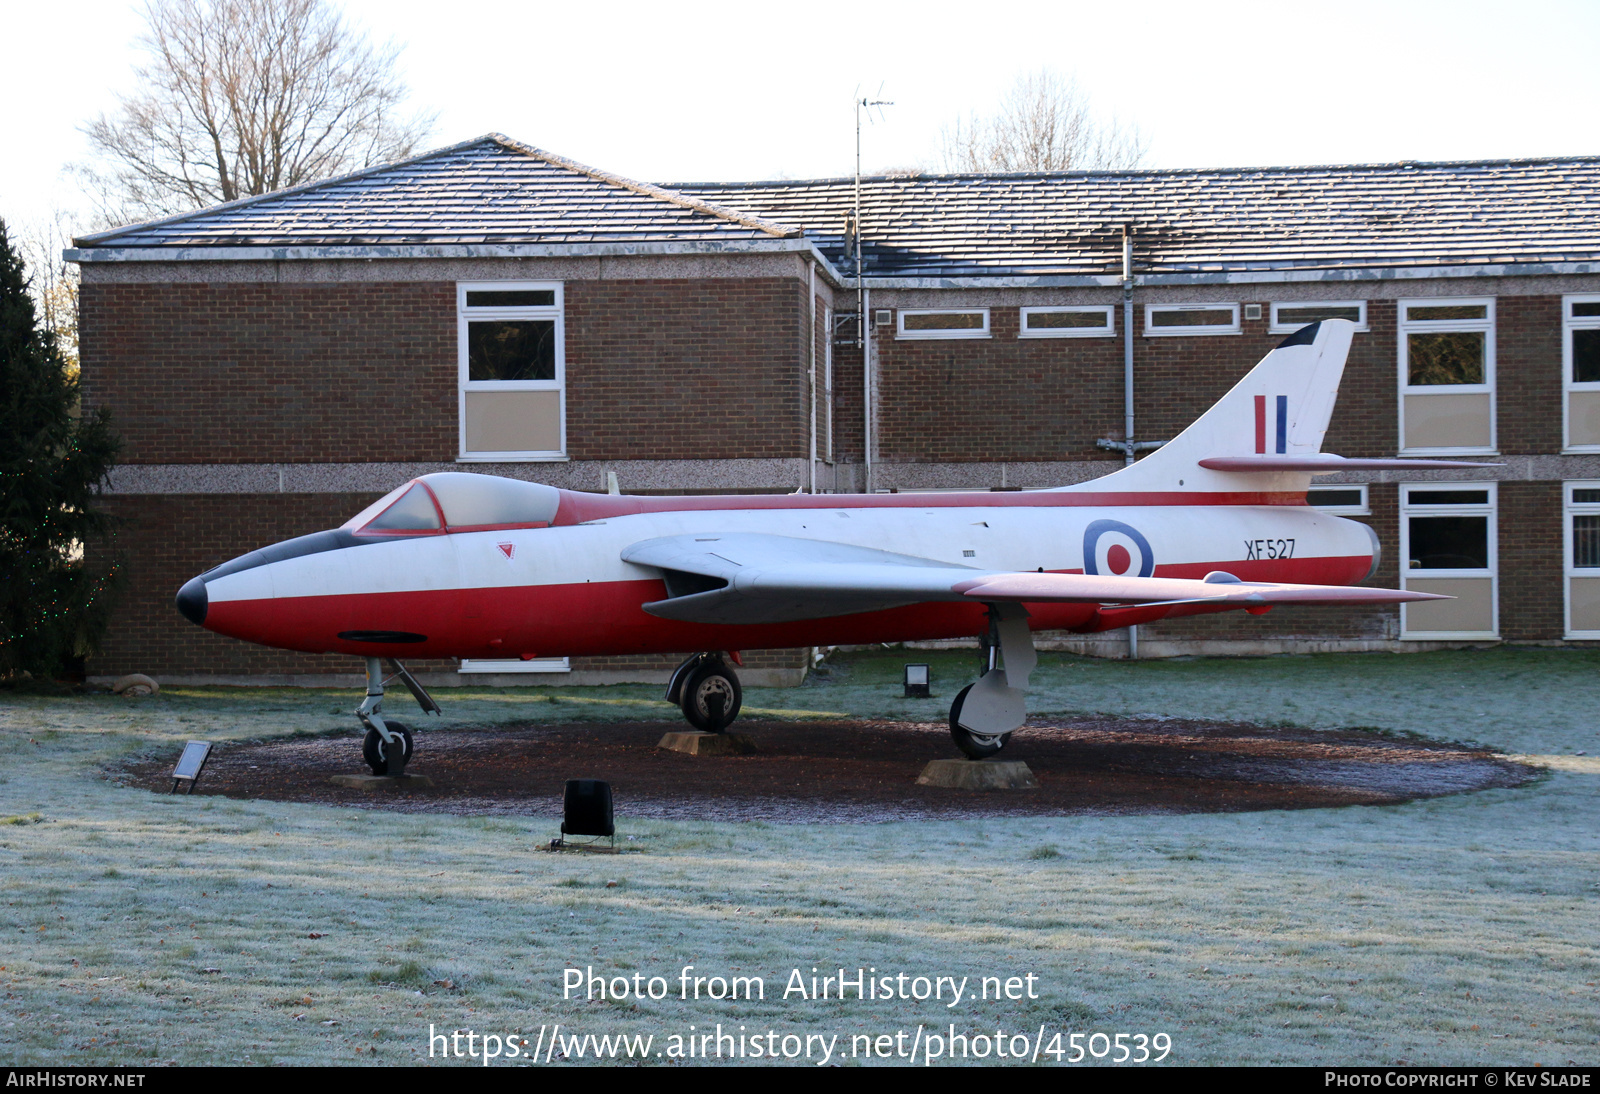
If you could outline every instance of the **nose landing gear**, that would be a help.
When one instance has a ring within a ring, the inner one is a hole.
[[[397,722],[387,721],[380,714],[386,680],[379,657],[370,657],[366,659],[367,695],[354,714],[367,730],[363,740],[363,758],[374,775],[396,777],[402,775],[414,751],[412,734],[407,727]],[[389,660],[396,673],[388,679],[399,679],[411,693],[425,713],[437,715],[442,711],[439,705],[403,665],[394,659]]]
[[[742,689],[736,674],[719,653],[702,653],[688,658],[675,670],[666,695],[667,700],[679,705],[687,721],[698,731],[715,733],[723,732],[737,717],[742,704]]]

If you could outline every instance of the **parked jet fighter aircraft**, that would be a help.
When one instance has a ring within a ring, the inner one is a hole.
[[[253,551],[191,579],[176,596],[188,619],[216,632],[287,650],[346,653],[367,659],[369,696],[356,713],[367,728],[364,753],[376,773],[401,771],[413,747],[408,730],[381,717],[382,659],[455,657],[494,659],[696,651],[673,675],[668,694],[695,727],[720,732],[738,715],[741,690],[727,651],[979,636],[990,668],[956,696],[949,715],[954,742],[971,758],[993,755],[1024,721],[1035,630],[1100,631],[1184,615],[1233,610],[1261,613],[1281,604],[1367,604],[1430,599],[1428,594],[1355,586],[1375,571],[1380,547],[1371,528],[1306,507],[1311,475],[1342,469],[1473,467],[1421,460],[1347,460],[1320,452],[1354,326],[1330,319],[1288,337],[1183,434],[1130,467],[1094,481],[1058,489],[1016,493],[644,497],[589,494],[488,475],[452,472],[425,475],[394,490],[339,527]],[[393,661],[424,709],[438,710],[418,684]]]

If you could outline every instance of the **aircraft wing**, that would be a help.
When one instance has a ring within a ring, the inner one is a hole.
[[[912,556],[833,542],[754,533],[667,536],[631,545],[621,553],[624,561],[662,570],[669,598],[643,605],[646,611],[658,617],[689,622],[737,624],[783,622],[873,611],[933,600],[959,601],[965,598],[953,586],[994,572]]]
[[[926,602],[1069,602],[1115,605],[1214,603],[1220,608],[1286,604],[1390,603],[1440,598],[1435,594],[1363,587],[1244,582],[1224,573],[1193,579],[986,570],[840,543],[741,532],[727,535],[681,535],[642,541],[623,550],[624,561],[662,570],[669,597],[642,606],[657,617],[690,622],[726,624],[774,623],[860,613]]]

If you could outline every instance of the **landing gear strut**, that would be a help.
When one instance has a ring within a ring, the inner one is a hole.
[[[675,669],[665,698],[679,705],[687,721],[695,728],[704,732],[721,733],[736,719],[742,704],[742,690],[736,674],[719,653],[702,653],[689,658]]]
[[[374,775],[397,777],[402,775],[413,753],[413,740],[410,730],[399,722],[387,721],[380,714],[386,680],[379,657],[370,657],[366,659],[367,695],[354,713],[367,731],[363,739],[363,758]],[[424,688],[401,663],[390,658],[390,664],[396,672],[388,680],[399,679],[411,693],[425,713],[438,715],[442,710]]]
[[[998,603],[989,605],[989,627],[981,639],[987,665],[979,680],[958,692],[950,711],[951,735],[958,749],[972,760],[982,759],[997,754],[1009,740],[1011,733],[1025,722],[1028,678],[1037,661],[1028,624],[1028,613],[1020,604]]]

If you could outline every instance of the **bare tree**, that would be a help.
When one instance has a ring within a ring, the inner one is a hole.
[[[150,60],[136,70],[140,89],[122,98],[114,116],[102,115],[84,129],[104,164],[83,170],[104,219],[114,223],[180,212],[313,181],[408,155],[432,126],[433,117],[399,115],[408,88],[395,74],[399,48],[391,44],[375,48],[325,0],[146,0],[147,32],[139,39]]]
[[[73,237],[72,217],[57,207],[47,215],[23,224],[13,237],[13,249],[29,271],[28,290],[33,299],[40,326],[54,336],[56,348],[65,364],[68,375],[75,378],[79,368],[78,331],[79,272],[77,265],[64,260],[62,253]]]
[[[1132,169],[1139,166],[1148,151],[1148,143],[1136,127],[1126,126],[1116,120],[1101,120],[1093,113],[1088,96],[1070,79],[1048,68],[1020,76],[992,115],[983,116],[973,113],[942,129],[941,154],[944,170],[956,172],[1011,172]]]

